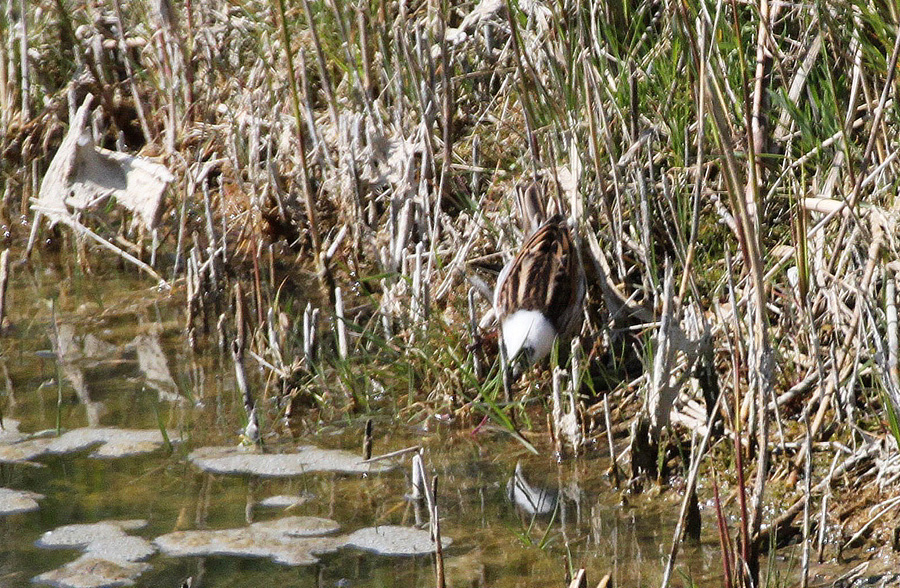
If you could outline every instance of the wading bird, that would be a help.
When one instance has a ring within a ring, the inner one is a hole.
[[[545,219],[541,184],[533,183],[526,187],[517,187],[517,205],[527,227],[532,231],[513,260],[507,264],[499,276],[494,293],[494,312],[500,324],[502,344],[515,378],[526,367],[540,360],[550,352],[556,339],[571,336],[579,329],[582,321],[585,290],[585,276],[580,257],[565,219],[560,213]]]

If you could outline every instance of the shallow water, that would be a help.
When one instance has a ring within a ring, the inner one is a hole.
[[[327,536],[332,542],[360,529],[390,525],[412,526],[428,517],[409,500],[410,456],[403,457],[388,471],[359,474],[316,472],[277,478],[243,474],[207,474],[188,458],[192,451],[209,446],[237,447],[243,410],[230,363],[214,347],[199,355],[191,352],[183,332],[182,295],[162,295],[144,281],[106,272],[91,276],[63,276],[52,270],[19,269],[14,273],[9,314],[13,325],[0,344],[1,407],[8,441],[15,418],[20,436],[40,432],[47,439],[27,442],[59,448],[57,434],[82,428],[113,427],[140,430],[155,436],[164,428],[170,441],[130,448],[132,455],[96,457],[97,445],[75,451],[36,454],[26,463],[0,463],[0,487],[43,494],[32,512],[0,515],[0,586],[24,586],[80,557],[80,548],[49,548],[37,544],[44,534],[64,525],[142,520],[109,543],[128,544],[130,536],[151,540],[178,531],[242,528],[241,538],[251,537],[247,525],[289,517],[320,517],[335,522],[339,530]],[[604,474],[609,466],[601,451],[557,465],[539,433],[530,438],[542,453],[534,457],[519,443],[489,425],[477,430],[438,423],[403,423],[380,413],[329,423],[307,423],[302,438],[267,437],[270,451],[289,452],[304,444],[359,453],[365,418],[375,418],[375,455],[422,444],[427,476],[438,475],[442,535],[453,540],[444,553],[449,586],[562,586],[567,555],[575,568],[586,567],[590,586],[609,571],[618,586],[659,586],[679,507],[677,492],[629,498],[627,507]],[[267,557],[220,555],[175,557],[158,552],[141,561],[136,586],[178,586],[190,576],[194,586],[434,586],[433,556],[384,556],[346,546],[323,551],[315,564],[285,565]],[[704,543],[683,548],[673,586],[692,578],[700,586],[719,586],[720,554],[711,511],[704,510]],[[264,375],[248,357],[247,367],[253,389],[261,389]],[[266,507],[264,499],[289,496],[295,505]],[[510,485],[517,468],[524,481]]]

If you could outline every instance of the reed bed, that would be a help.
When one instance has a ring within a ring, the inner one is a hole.
[[[532,405],[554,402],[553,441],[560,455],[610,448],[614,475],[630,469],[630,491],[684,474],[686,522],[698,491],[715,499],[728,585],[758,585],[760,554],[799,535],[803,543],[803,585],[810,562],[865,543],[889,551],[898,521],[900,373],[898,366],[896,195],[898,181],[898,5],[871,1],[784,3],[775,0],[654,2],[348,2],[303,0],[3,1],[0,22],[0,184],[5,246],[20,252],[34,217],[29,205],[74,112],[88,92],[99,98],[90,123],[97,144],[161,161],[175,176],[161,221],[152,231],[132,221],[132,213],[109,207],[83,213],[80,221],[152,267],[186,300],[185,327],[190,346],[231,350],[238,375],[252,361],[269,375],[265,390],[242,390],[248,416],[247,439],[257,443],[313,410],[332,415],[387,410],[412,423],[441,417],[472,428],[486,415],[531,447],[523,432],[544,427]],[[513,215],[513,186],[534,179],[544,182],[573,219],[589,286],[585,325],[559,371],[537,366],[505,396],[493,332],[481,325],[497,273],[523,238]],[[49,246],[59,248],[87,272],[112,254],[92,251],[82,234],[41,226],[36,264]],[[683,532],[673,540],[670,567]]]

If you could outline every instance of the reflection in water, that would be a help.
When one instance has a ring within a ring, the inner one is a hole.
[[[160,339],[160,328],[155,325],[151,332],[140,334],[124,345],[114,345],[103,340],[91,333],[84,335],[77,334],[74,324],[62,323],[51,329],[51,339],[55,344],[55,352],[62,374],[72,387],[81,403],[85,406],[88,424],[92,427],[99,426],[101,417],[105,414],[104,402],[93,399],[90,388],[88,370],[116,366],[129,361],[127,356],[133,352],[137,355],[137,370],[141,374],[143,383],[148,387],[156,390],[161,401],[178,402],[183,400],[169,369]]]
[[[528,514],[539,515],[550,515],[556,507],[558,500],[558,493],[551,489],[534,487],[524,478],[521,462],[517,462],[513,477],[507,482],[507,494],[509,499],[518,507]]]
[[[136,349],[138,361],[138,368],[143,375],[147,386],[157,390],[160,400],[172,402],[179,402],[185,399],[180,394],[169,369],[161,343],[159,329],[155,328],[152,333],[139,335],[129,344]]]
[[[81,402],[85,406],[87,419],[89,426],[94,427],[99,426],[101,418],[105,411],[103,403],[92,399],[89,389],[86,373],[87,369],[92,368],[114,359],[117,354],[116,347],[103,341],[91,334],[77,336],[74,325],[65,323],[56,325],[55,330],[51,333],[56,335],[50,339],[55,343],[56,356],[62,373],[69,382]]]

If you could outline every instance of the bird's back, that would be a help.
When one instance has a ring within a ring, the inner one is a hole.
[[[569,229],[563,216],[557,214],[546,221],[526,240],[515,259],[504,270],[499,280],[495,294],[495,307],[500,320],[519,310],[540,312],[551,322],[559,335],[569,333],[581,315],[581,305],[584,295],[583,272]]]

